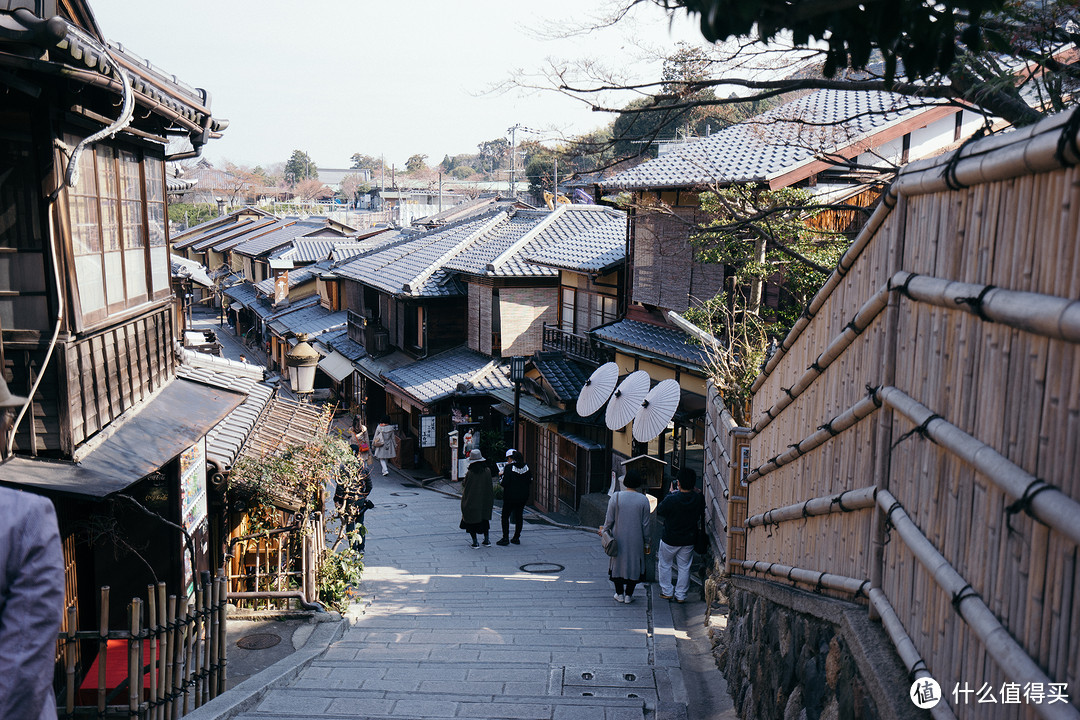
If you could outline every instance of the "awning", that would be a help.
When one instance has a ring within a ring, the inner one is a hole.
[[[353,363],[346,357],[337,351],[333,351],[328,355],[319,360],[318,365],[319,369],[337,382],[342,382],[354,372]]]
[[[566,411],[560,408],[548,405],[529,395],[521,394],[519,405],[519,414],[524,417],[536,423],[549,423],[555,421],[564,415]],[[512,417],[514,406],[514,391],[506,389],[495,389],[488,394],[502,402],[492,407],[499,412]]]
[[[245,399],[245,395],[180,379],[175,379],[131,417],[105,429],[112,433],[79,463],[14,457],[0,464],[0,483],[77,496],[100,498],[121,491],[163,466],[195,443]]]

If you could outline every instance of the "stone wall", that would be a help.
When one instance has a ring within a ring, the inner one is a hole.
[[[732,576],[727,587],[729,610],[727,629],[720,641],[717,659],[734,699],[736,710],[744,720],[894,720],[929,717],[929,713],[917,709],[905,694],[910,684],[891,643],[880,624],[869,620],[866,607],[821,596],[778,584],[742,576]]]

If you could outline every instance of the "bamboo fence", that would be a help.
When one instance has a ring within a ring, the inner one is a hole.
[[[288,609],[290,604],[297,604],[306,609],[319,609],[317,578],[324,559],[326,544],[321,513],[312,513],[303,525],[296,524],[250,534],[240,534],[241,530],[236,530],[230,540],[226,560],[227,597],[239,607],[251,609],[280,610]],[[241,523],[238,528],[246,527],[246,523]]]
[[[1080,401],[1080,189],[1075,116],[1061,115],[1026,129],[972,143],[953,153],[907,167],[754,384],[750,471],[736,474],[736,451],[715,451],[706,475],[745,480],[746,511],[740,516],[728,509],[728,572],[765,574],[771,579],[866,603],[871,616],[881,620],[914,678],[930,674],[940,683],[951,713],[960,718],[1080,717],[1073,696],[1080,688]],[[716,444],[733,443],[734,430],[719,423]],[[1007,689],[1022,688],[1020,703],[1002,701]],[[997,703],[978,702],[980,690],[989,687]]]
[[[100,626],[94,630],[75,630],[75,606],[68,608],[69,629],[59,636],[62,656],[65,660],[65,674],[58,709],[60,718],[94,717],[99,718],[120,717],[144,720],[170,720],[180,717],[212,700],[225,690],[227,656],[225,579],[223,573],[212,579],[205,571],[190,600],[167,594],[164,582],[148,586],[146,601],[135,597],[128,606],[128,626],[120,631],[109,628],[110,590],[108,586],[100,588]],[[122,654],[123,680],[113,688],[107,679],[110,655],[118,651],[108,645],[110,640],[123,642]],[[96,655],[96,669],[79,667],[76,658],[81,644],[83,658]]]

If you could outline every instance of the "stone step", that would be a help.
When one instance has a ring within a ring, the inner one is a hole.
[[[238,720],[301,718],[305,720],[315,717],[325,720],[368,720],[391,718],[407,718],[414,720],[453,718],[481,718],[485,720],[645,720],[645,702],[639,698],[587,696],[529,695],[524,696],[457,693],[384,692],[357,690],[328,690],[324,688],[294,688],[273,690],[264,697],[253,713],[238,716]]]

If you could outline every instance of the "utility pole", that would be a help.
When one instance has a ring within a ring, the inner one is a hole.
[[[508,128],[507,132],[511,134],[510,165],[510,184],[509,193],[512,198],[516,196],[516,179],[515,175],[516,167],[516,131],[522,127],[519,123]]]

